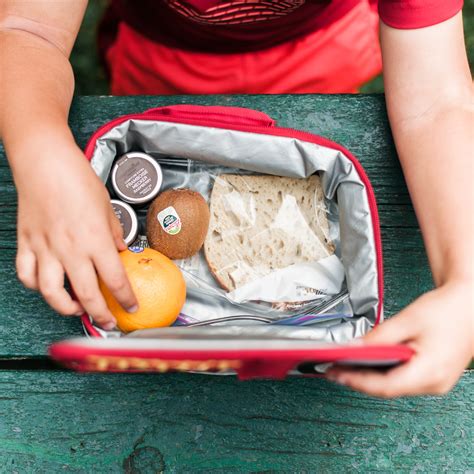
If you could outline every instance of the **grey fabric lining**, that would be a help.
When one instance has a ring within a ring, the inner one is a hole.
[[[93,168],[102,181],[106,181],[115,157],[129,151],[142,151],[156,157],[163,155],[187,158],[217,165],[239,168],[261,173],[300,178],[305,178],[316,172],[320,174],[325,195],[329,199],[337,199],[340,221],[341,258],[346,270],[347,284],[353,309],[357,316],[367,318],[370,324],[364,325],[364,331],[375,322],[379,300],[378,293],[376,255],[372,220],[366,190],[352,162],[341,151],[292,138],[200,126],[145,120],[132,119],[118,125],[97,140],[91,161]],[[339,340],[337,324],[328,328],[332,334],[324,336],[324,340]],[[360,333],[361,326],[354,320],[348,324],[355,324],[354,333]],[[347,327],[345,322],[340,330],[347,334]]]

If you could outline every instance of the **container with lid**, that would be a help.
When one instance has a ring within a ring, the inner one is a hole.
[[[113,188],[118,198],[130,204],[140,205],[150,201],[157,195],[161,187],[163,179],[162,171],[160,165],[150,156],[141,152],[130,152],[119,157],[114,164],[111,174],[111,180]]]
[[[138,219],[136,214],[132,207],[126,203],[118,200],[113,199],[111,202],[113,208],[116,216],[117,216],[123,229],[123,237],[126,245],[128,246],[132,244],[137,237],[138,233]]]

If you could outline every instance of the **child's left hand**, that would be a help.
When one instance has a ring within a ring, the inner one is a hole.
[[[437,395],[447,393],[456,383],[474,355],[474,290],[472,281],[450,282],[420,297],[393,318],[373,330],[361,340],[365,344],[408,344],[416,352],[409,362],[385,372],[367,369],[353,369],[340,366],[332,368],[326,373],[328,379],[368,394],[387,398],[410,395],[433,394]]]

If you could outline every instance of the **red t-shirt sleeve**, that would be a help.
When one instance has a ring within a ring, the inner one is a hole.
[[[463,5],[463,0],[379,0],[378,4],[379,14],[382,21],[389,26],[400,29],[415,29],[434,25],[442,22],[452,17],[462,9]]]

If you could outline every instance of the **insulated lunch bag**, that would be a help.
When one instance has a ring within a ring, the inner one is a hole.
[[[86,336],[58,342],[49,347],[51,357],[66,367],[81,371],[124,372],[161,372],[172,371],[237,374],[240,379],[259,378],[283,378],[288,375],[321,375],[331,363],[361,366],[391,366],[408,361],[413,351],[405,345],[368,346],[352,344],[353,340],[364,335],[383,320],[383,273],[380,228],[374,193],[366,173],[353,155],[339,144],[307,132],[276,126],[275,121],[262,112],[234,107],[179,105],[157,108],[117,118],[98,129],[87,144],[85,154],[98,176],[106,184],[115,158],[131,151],[141,151],[155,158],[163,170],[163,188],[188,187],[198,189],[207,199],[216,176],[230,172],[245,175],[265,175],[303,179],[318,175],[327,205],[335,254],[342,264],[344,280],[340,291],[288,307],[282,312],[273,304],[256,301],[235,302],[210,276],[203,257],[199,256],[189,261],[177,262],[185,274],[188,296],[183,312],[192,316],[194,322],[204,320],[205,324],[189,324],[182,318],[179,326],[136,331],[125,335],[116,331],[106,332],[95,326],[88,315],[81,316]],[[286,212],[283,219],[285,231],[298,233],[297,212]],[[249,314],[248,321],[228,317],[245,312]],[[259,316],[267,315],[270,322],[258,323]],[[142,220],[146,209],[139,209],[138,213]]]

